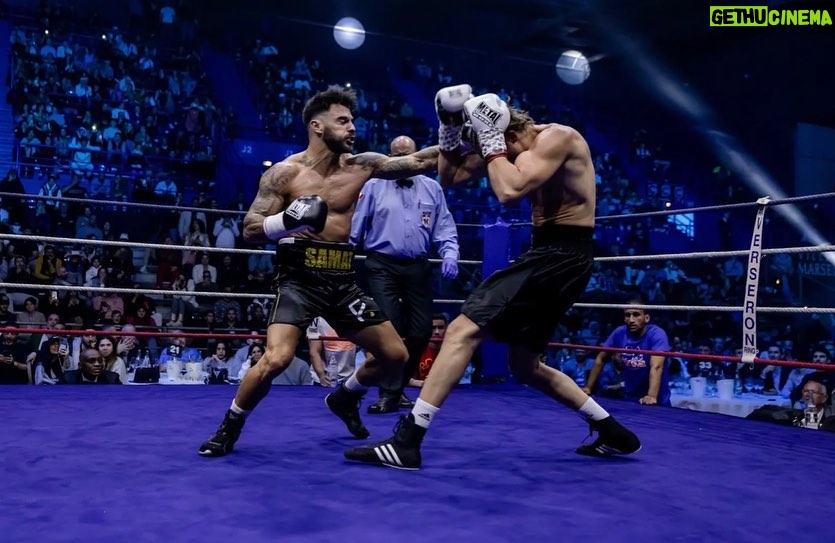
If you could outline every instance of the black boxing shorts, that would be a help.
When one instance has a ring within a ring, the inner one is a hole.
[[[354,248],[351,244],[314,241],[298,238],[285,238],[279,241],[277,252],[277,274],[273,285],[277,291],[275,303],[269,317],[269,323],[289,324],[305,329],[316,317],[322,316],[337,332],[360,330],[389,320],[374,301],[359,288],[354,268]]]
[[[474,289],[460,311],[492,336],[496,341],[524,347],[535,353],[543,352],[563,315],[582,295],[591,276],[593,261],[593,228],[559,225],[551,225],[534,228],[531,248],[506,268],[495,272]]]

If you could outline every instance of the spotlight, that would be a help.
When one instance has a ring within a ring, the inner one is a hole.
[[[353,50],[358,48],[364,43],[365,37],[365,31],[363,26],[357,19],[350,17],[344,17],[338,21],[334,27],[334,38],[338,45],[345,49]]]
[[[273,165],[272,161],[266,160],[262,162],[262,165],[265,167],[270,167]]]
[[[590,65],[588,60],[581,52],[574,50],[569,50],[562,53],[556,64],[556,69],[558,77],[564,82],[571,85],[580,85],[590,76]]]

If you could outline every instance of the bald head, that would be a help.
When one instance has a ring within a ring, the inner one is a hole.
[[[104,368],[104,361],[98,350],[86,348],[80,353],[79,360],[79,370],[84,374],[90,378],[97,378],[102,372]]]
[[[416,152],[416,144],[410,137],[403,135],[404,136],[399,136],[394,139],[391,144],[391,156],[404,156]]]

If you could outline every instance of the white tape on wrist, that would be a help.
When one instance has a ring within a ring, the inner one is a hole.
[[[278,214],[266,217],[263,222],[263,229],[266,237],[272,240],[276,240],[284,237],[289,234],[284,225],[283,218],[284,212]]]

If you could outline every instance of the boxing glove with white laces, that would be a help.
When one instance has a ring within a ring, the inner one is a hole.
[[[507,156],[506,140],[504,134],[510,122],[510,111],[506,103],[495,94],[491,93],[471,98],[464,103],[464,113],[466,120],[476,137],[481,156],[488,162],[501,156]]]
[[[458,147],[461,142],[461,133],[464,122],[463,108],[466,101],[473,96],[471,86],[466,84],[441,88],[437,93],[435,99],[435,107],[439,122],[438,136],[439,140],[439,148],[443,151],[450,151]]]

